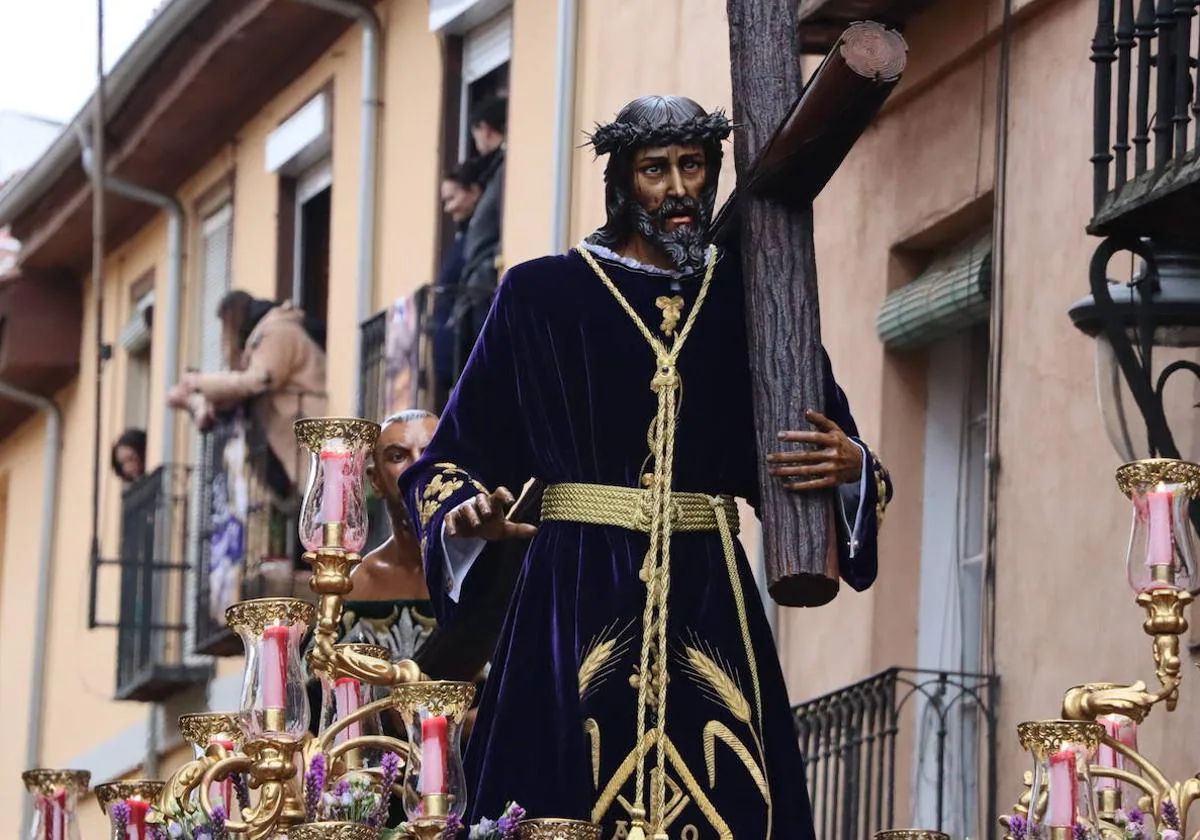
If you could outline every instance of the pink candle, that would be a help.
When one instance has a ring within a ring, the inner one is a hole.
[[[150,804],[140,799],[129,799],[125,801],[129,808],[129,818],[127,826],[127,840],[146,840],[146,816]]]
[[[1073,828],[1076,820],[1076,755],[1071,749],[1063,749],[1051,755],[1049,759],[1048,800],[1046,812],[1046,824],[1051,827]]]
[[[448,719],[443,716],[429,716],[422,721],[421,763],[418,784],[419,793],[423,795],[448,793],[446,766],[448,749]]]
[[[1096,721],[1103,725],[1108,736],[1115,741],[1136,750],[1136,740],[1137,724],[1125,715],[1113,714],[1099,717]],[[1101,767],[1116,769],[1125,769],[1125,758],[1113,748],[1101,743],[1097,755],[1097,764]],[[1110,777],[1098,777],[1095,786],[1097,790],[1117,788],[1117,780]]]
[[[218,796],[227,816],[233,816],[233,799],[234,795],[232,778],[228,778],[223,781],[214,783],[210,788],[210,798],[215,803]],[[212,737],[209,743],[222,746],[228,753],[232,753],[234,746],[232,739],[217,737]]]
[[[1148,567],[1161,566],[1171,566],[1173,562],[1172,520],[1174,495],[1171,491],[1162,489],[1147,493],[1148,538],[1146,564]]]
[[[320,452],[324,479],[321,502],[321,517],[323,523],[343,522],[345,517],[345,485],[346,471],[351,458],[351,452],[341,447],[339,441],[331,441],[329,447]]]
[[[348,677],[343,677],[336,680],[334,686],[334,694],[336,715],[339,720],[349,715],[361,707],[361,685],[359,680]],[[335,739],[335,743],[340,743],[348,739],[360,737],[363,733],[361,721],[357,721],[339,731]]]
[[[272,626],[264,630],[260,671],[260,679],[262,683],[262,695],[264,708],[282,709],[286,708],[287,651],[290,631],[287,626]]]
[[[68,813],[67,808],[67,792],[65,788],[57,788],[51,798],[54,817],[54,827],[51,837],[55,840],[66,840],[68,835],[67,826]]]

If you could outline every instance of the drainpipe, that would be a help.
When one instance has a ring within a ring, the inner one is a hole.
[[[165,322],[177,338],[180,328],[180,305],[183,276],[185,213],[183,206],[175,197],[140,186],[107,173],[103,178],[106,190],[130,199],[157,207],[168,214],[168,272],[163,304]],[[179,363],[179,342],[168,337],[164,344],[164,394],[177,383]],[[169,468],[175,463],[175,441],[172,432],[172,411],[163,403],[161,462]],[[93,161],[91,151],[85,147],[82,153],[82,166],[90,177],[93,173]]]
[[[302,3],[357,21],[362,27],[362,104],[360,154],[358,225],[358,248],[356,274],[356,323],[361,325],[371,314],[376,255],[376,181],[378,153],[378,119],[382,104],[380,94],[382,23],[372,8],[345,0],[296,0]],[[361,342],[357,336],[353,341],[354,405],[360,405],[363,386],[361,371]]]
[[[28,710],[29,731],[24,766],[30,768],[40,767],[44,722],[44,698],[46,674],[46,648],[49,625],[52,568],[57,522],[62,425],[62,412],[52,399],[0,382],[0,396],[43,412],[46,416],[43,489],[37,571],[35,614],[32,643],[32,658]],[[23,824],[28,824],[31,816],[32,798],[25,797]]]
[[[574,122],[575,80],[577,48],[577,24],[578,0],[559,0],[557,17],[554,163],[554,177],[551,222],[551,253],[565,252],[569,246],[570,224],[570,209]]]
[[[179,343],[176,337],[180,334],[180,303],[183,274],[185,214],[182,204],[173,196],[146,188],[106,173],[102,178],[105,190],[159,208],[168,214],[168,269],[164,300],[164,322],[172,333],[164,343],[164,394],[177,383]],[[143,768],[145,776],[153,779],[157,774],[159,746],[158,739],[159,721],[162,717],[160,704],[152,702],[149,706],[146,744]],[[164,478],[169,487],[173,486],[172,477],[175,461],[175,440],[172,410],[164,400],[162,404],[161,461],[164,466]],[[96,175],[91,150],[84,145],[81,156],[82,166],[90,178]],[[163,532],[169,536],[172,532],[170,518],[171,507],[169,502],[164,513],[166,524]],[[96,575],[93,571],[92,586],[96,586]]]

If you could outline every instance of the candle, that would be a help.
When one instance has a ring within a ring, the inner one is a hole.
[[[357,710],[361,705],[361,684],[359,680],[348,677],[337,678],[334,687],[334,693],[336,716],[340,720]],[[343,729],[337,734],[335,742],[340,743],[348,739],[360,737],[362,733],[362,721],[356,721]]]
[[[1131,748],[1136,749],[1136,741],[1137,725],[1132,719],[1124,715],[1112,714],[1099,717],[1096,721],[1103,725],[1109,738]],[[1101,767],[1116,769],[1125,769],[1125,757],[1108,745],[1101,743],[1097,755],[1097,764]],[[1099,777],[1095,786],[1097,790],[1113,789],[1117,788],[1117,780],[1110,777]]]
[[[66,840],[68,835],[67,830],[68,811],[67,806],[67,789],[58,787],[51,798],[51,808],[54,818],[54,827],[51,836],[53,840]]]
[[[1048,800],[1046,812],[1046,824],[1051,827],[1073,828],[1076,820],[1076,753],[1068,748],[1064,748],[1051,755],[1049,759]]]
[[[129,808],[129,818],[127,826],[127,840],[146,840],[146,815],[150,804],[140,799],[132,798],[125,801]]]
[[[330,440],[320,453],[324,480],[321,501],[321,518],[323,523],[339,523],[344,521],[344,510],[346,469],[349,464],[352,454],[339,439]]]
[[[264,630],[260,671],[260,679],[262,683],[262,697],[264,709],[286,709],[287,656],[290,629],[285,626],[272,626]]]
[[[423,795],[448,793],[446,766],[448,746],[448,719],[443,716],[430,716],[422,720],[421,764],[418,785],[419,793]]]
[[[215,806],[218,796],[227,816],[233,816],[233,783],[232,778],[228,778],[223,781],[213,783],[210,787],[210,796]],[[209,744],[222,746],[228,753],[232,753],[235,745],[231,739],[215,736],[210,739]]]
[[[1147,494],[1148,537],[1146,563],[1147,567],[1171,567],[1173,563],[1173,513],[1174,493],[1160,484],[1156,490]]]

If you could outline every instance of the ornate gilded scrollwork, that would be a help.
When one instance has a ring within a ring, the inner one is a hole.
[[[226,609],[226,619],[229,626],[236,628],[244,628],[253,635],[260,635],[267,625],[278,622],[290,624],[311,624],[316,611],[312,604],[295,598],[262,598],[239,602]]]
[[[313,417],[296,420],[293,427],[297,440],[312,452],[318,452],[326,441],[337,438],[343,440],[348,448],[370,448],[374,446],[380,433],[380,426],[373,422],[359,418],[339,417]]]

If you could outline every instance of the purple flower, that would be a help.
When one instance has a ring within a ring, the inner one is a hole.
[[[250,802],[248,785],[244,774],[238,773],[232,777],[233,784],[239,808],[244,809],[250,807]]]
[[[1160,835],[1160,840],[1182,840],[1182,836],[1178,830],[1167,828],[1162,831]]]
[[[1026,819],[1017,813],[1009,817],[1008,833],[1013,840],[1027,840],[1028,826]]]
[[[500,833],[501,840],[517,840],[518,834],[518,826],[525,816],[525,810],[515,802],[510,802],[497,823],[497,828]]]
[[[213,840],[227,840],[228,834],[226,827],[226,822],[227,816],[224,808],[220,806],[213,807],[211,815],[211,824],[213,831]]]
[[[1167,828],[1177,832],[1181,830],[1181,827],[1178,808],[1171,799],[1164,799],[1162,803],[1161,810],[1162,821]]]
[[[1132,824],[1144,825],[1145,815],[1137,806],[1128,811],[1127,816],[1129,823]]]
[[[153,824],[148,827],[149,840],[167,840],[167,834],[160,824]]]
[[[1081,823],[1077,821],[1074,825],[1072,831],[1073,840],[1088,840],[1089,835],[1086,827]]]
[[[311,760],[309,769],[305,774],[305,806],[307,819],[311,822],[317,819],[319,802],[326,783],[326,761],[323,753],[317,753]]]
[[[381,761],[382,778],[381,783],[381,794],[379,804],[368,817],[367,824],[375,829],[381,827],[388,814],[394,785],[399,777],[400,769],[400,761],[399,756],[390,752],[386,752]]]
[[[452,814],[447,817],[443,832],[441,836],[441,840],[457,840],[464,831],[465,827],[460,817]]]
[[[109,810],[110,819],[112,824],[114,840],[125,840],[130,812],[129,805],[124,801],[120,801],[113,804]]]

